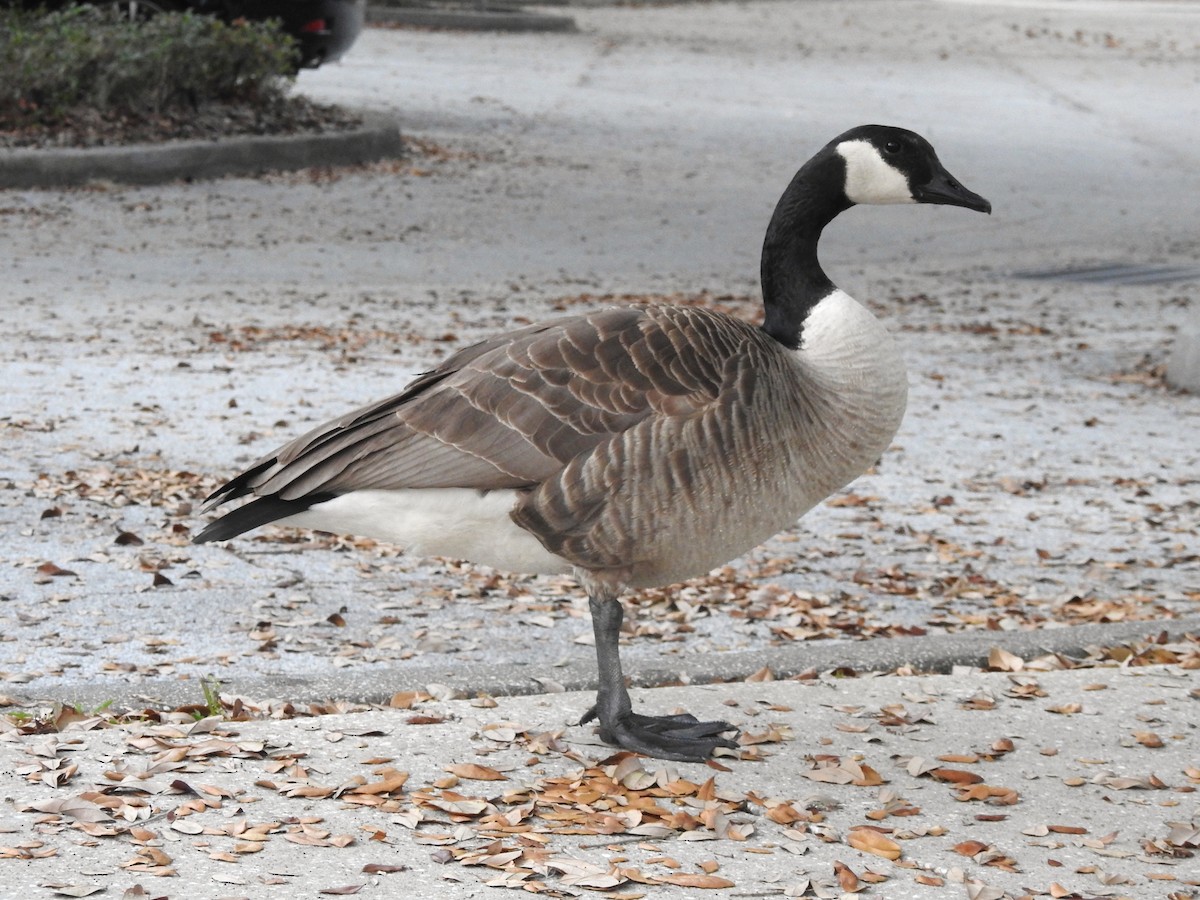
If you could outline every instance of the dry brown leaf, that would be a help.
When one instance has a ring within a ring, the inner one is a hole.
[[[62,568],[51,562],[45,562],[37,567],[37,572],[43,576],[50,577],[78,577],[76,572]]]
[[[988,662],[989,668],[1000,671],[1018,672],[1023,670],[1025,665],[1024,660],[1014,654],[999,647],[993,647],[989,653]]]
[[[954,851],[964,856],[973,857],[980,853],[989,849],[989,845],[975,840],[968,840],[960,843],[954,846]]]
[[[284,839],[290,842],[303,846],[327,847],[329,844],[325,838],[303,832],[295,831],[290,831],[284,835]]]
[[[1073,715],[1082,712],[1083,708],[1081,703],[1070,703],[1047,707],[1047,711],[1053,713],[1063,715]]]
[[[834,861],[833,865],[836,878],[843,891],[850,892],[857,892],[859,885],[859,880],[856,874],[844,863],[840,861]]]
[[[113,825],[105,822],[79,822],[77,826],[79,830],[88,835],[94,837],[107,837],[114,836],[120,833]]]
[[[458,777],[471,780],[495,781],[507,780],[507,776],[495,769],[487,766],[472,763],[448,765],[445,770]]]
[[[736,882],[716,875],[696,873],[673,873],[663,876],[655,876],[655,881],[676,886],[703,889],[722,889],[734,887]]]
[[[85,885],[51,882],[40,885],[50,890],[54,895],[78,898],[92,895],[106,890],[105,885]]]
[[[506,849],[501,846],[500,842],[496,842],[480,852],[467,854],[458,860],[462,865],[480,865],[492,868],[503,869],[520,857],[524,851],[520,849]]]
[[[1152,774],[1142,778],[1127,776],[1119,776],[1109,774],[1098,776],[1092,779],[1093,783],[1110,787],[1117,790],[1142,789],[1153,789],[1158,790],[1166,788],[1166,784]]]
[[[931,772],[936,769],[940,768],[935,761],[917,756],[908,759],[905,765],[906,771],[915,778]]]
[[[966,892],[968,900],[1002,900],[1006,895],[1003,889],[987,885],[978,881],[968,881],[965,885]]]
[[[859,777],[859,773],[839,764],[826,764],[801,772],[803,777],[822,783],[839,784],[849,784]]]
[[[764,732],[753,732],[743,731],[738,737],[738,743],[745,747],[766,743],[775,743],[787,741],[792,739],[792,732],[789,726],[773,723],[768,725]]]
[[[559,855],[546,859],[545,864],[549,869],[563,873],[561,883],[565,885],[587,887],[603,890],[607,890],[618,886],[631,878],[631,873],[639,874],[634,870],[611,871],[607,868],[577,857]]]
[[[996,706],[996,702],[994,698],[983,694],[979,694],[964,701],[960,704],[961,708],[968,710],[983,711],[993,710]]]
[[[402,709],[409,709],[418,703],[427,701],[432,699],[430,695],[423,691],[405,691],[394,694],[388,705],[393,708]]]
[[[392,768],[384,768],[377,772],[381,777],[380,781],[371,782],[350,788],[346,793],[361,795],[373,795],[400,792],[408,779],[409,773],[396,770]]]
[[[811,818],[808,813],[797,810],[794,806],[788,803],[779,803],[768,808],[766,815],[772,821],[782,825],[790,825],[798,821],[807,821]]]
[[[143,846],[139,848],[135,856],[121,865],[124,868],[139,870],[150,868],[161,870],[169,866],[173,860],[169,855],[159,848]],[[157,870],[154,874],[160,874]]]
[[[412,796],[423,805],[431,806],[452,814],[472,817],[477,816],[485,811],[488,806],[487,802],[476,798],[469,798],[452,791],[442,791],[440,795],[434,795],[423,792],[418,792]]]
[[[957,764],[976,764],[981,760],[977,754],[971,753],[969,754],[944,754],[937,757],[938,761]]]
[[[1160,749],[1164,747],[1164,743],[1159,735],[1153,732],[1133,732],[1133,736],[1138,743],[1147,748],[1152,749]]]
[[[874,503],[878,503],[880,498],[876,496],[864,496],[849,492],[830,498],[825,501],[826,505],[833,507],[865,507]]]
[[[966,785],[982,783],[983,777],[975,773],[964,770],[959,770],[944,768],[938,768],[930,771],[929,773],[934,779],[955,784]]]
[[[956,799],[963,802],[976,801],[982,801],[994,805],[1011,805],[1019,802],[1019,794],[1014,790],[1008,788],[978,784],[957,788]]]
[[[902,854],[901,846],[891,839],[871,828],[859,827],[851,830],[847,836],[847,843],[855,849],[891,860],[899,859]]]
[[[289,797],[316,798],[325,798],[333,795],[336,788],[307,784],[299,784],[285,783],[278,788],[279,792]]]
[[[104,822],[111,821],[112,817],[108,812],[90,800],[86,800],[80,797],[65,798],[41,801],[30,804],[30,808],[43,812],[66,816],[81,822]]]
[[[861,773],[851,783],[856,786],[868,786],[872,787],[884,784],[884,780],[877,770],[864,763],[857,765]]]

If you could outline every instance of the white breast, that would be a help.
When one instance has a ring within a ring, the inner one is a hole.
[[[815,305],[804,322],[803,341],[798,356],[809,364],[817,367],[828,377],[845,380],[852,388],[865,379],[890,398],[899,385],[903,385],[903,393],[907,392],[906,367],[895,341],[889,331],[867,308],[840,289],[835,289]]]
[[[887,448],[899,427],[906,408],[908,386],[906,368],[898,347],[887,329],[871,312],[841,290],[834,290],[814,307],[805,322],[802,347],[795,352],[805,403],[813,424],[797,430],[803,433],[803,455],[819,501],[869,469]]]

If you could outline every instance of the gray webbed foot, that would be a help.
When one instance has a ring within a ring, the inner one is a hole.
[[[725,721],[702,721],[687,713],[657,717],[629,712],[615,716],[607,722],[600,720],[599,736],[608,744],[661,759],[695,762],[706,762],[718,747],[737,750],[739,746],[735,740],[722,736],[728,732],[737,732],[736,727]],[[601,717],[594,706],[581,718],[580,725]]]

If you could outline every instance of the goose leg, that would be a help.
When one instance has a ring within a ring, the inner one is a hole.
[[[596,704],[581,718],[580,725],[596,719],[600,724],[599,735],[606,743],[661,759],[702,762],[708,759],[716,747],[738,748],[737,742],[722,736],[723,732],[736,731],[735,727],[724,721],[701,722],[689,714],[655,717],[634,713],[624,679],[619,654],[619,634],[623,613],[617,592],[607,586],[589,587],[589,604],[593,621],[599,678]]]

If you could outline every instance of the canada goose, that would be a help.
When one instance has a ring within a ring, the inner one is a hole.
[[[205,510],[247,495],[253,500],[202,529],[195,542],[224,540],[269,522],[383,539],[418,554],[456,557],[520,573],[574,573],[588,593],[598,661],[598,698],[580,724],[596,718],[603,741],[663,759],[701,761],[717,747],[736,748],[728,722],[702,722],[688,714],[654,717],[634,713],[623,678],[618,645],[622,590],[670,584],[700,575],[759,545],[871,466],[891,442],[905,410],[907,386],[904,364],[892,339],[875,317],[832,283],[818,264],[817,246],[823,227],[855,203],[932,203],[990,212],[990,202],[960,185],[942,166],[929,142],[909,130],[868,124],[835,138],[800,169],[778,202],[766,233],[760,264],[766,319],[761,328],[711,310],[662,305],[609,309],[522,328],[465,348],[394,395],[320,426],[265,457],[209,496]]]

